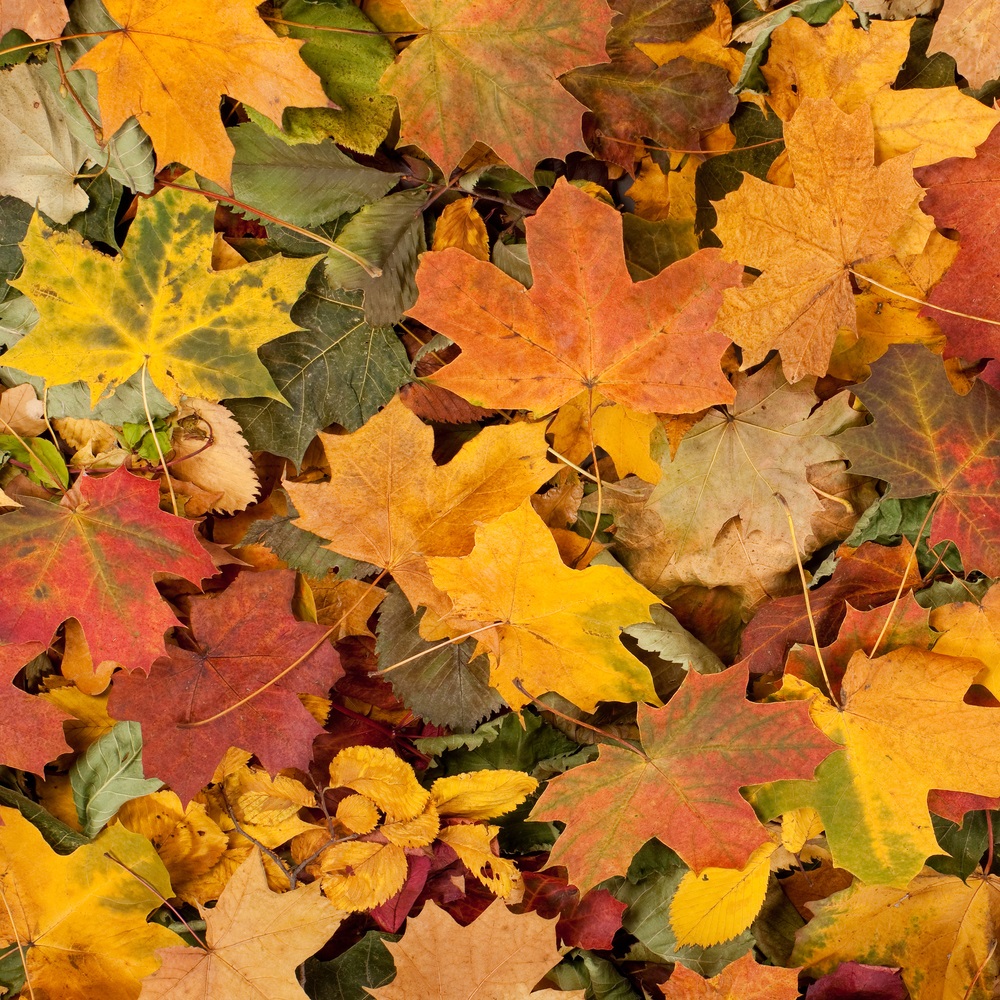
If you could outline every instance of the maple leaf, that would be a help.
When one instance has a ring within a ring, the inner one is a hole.
[[[0,806],[0,881],[4,904],[0,914],[0,936],[6,952],[10,947],[23,954],[27,995],[75,1000],[99,996],[108,1000],[136,1000],[140,980],[159,966],[154,950],[178,943],[178,936],[157,923],[147,923],[147,915],[172,893],[166,871],[147,840],[120,827],[107,828],[97,839],[66,856],[58,855],[46,844],[38,830],[15,809]]]
[[[0,38],[13,29],[20,29],[34,39],[45,39],[59,36],[68,19],[66,7],[64,0],[4,0],[0,7]]]
[[[825,24],[814,28],[800,18],[792,17],[775,29],[761,71],[769,87],[768,103],[786,122],[804,98],[832,98],[843,111],[850,114],[866,103],[871,109],[877,161],[881,161],[913,150],[915,167],[953,156],[970,156],[1000,119],[1000,115],[954,87],[891,89],[909,50],[912,21],[870,21],[865,30],[853,28],[854,11],[847,3]]]
[[[798,984],[799,968],[784,969],[757,964],[751,953],[746,955],[727,966],[719,975],[707,980],[680,964],[676,964],[669,980],[662,988],[663,1000],[794,1000],[799,995]]]
[[[140,1000],[206,1000],[223,997],[269,1000],[304,1000],[306,994],[296,979],[296,967],[325,944],[340,924],[343,915],[321,896],[318,882],[279,894],[269,890],[259,850],[255,849],[229,880],[213,909],[198,907],[205,922],[204,946],[160,948],[158,954],[164,964],[143,982]]]
[[[154,198],[141,200],[121,258],[112,258],[85,246],[79,234],[54,231],[35,215],[22,245],[26,265],[15,285],[34,302],[42,317],[37,326],[5,354],[5,363],[45,378],[51,387],[80,379],[89,383],[92,403],[142,369],[175,406],[183,394],[212,401],[227,397],[258,396],[281,398],[269,374],[257,357],[256,348],[277,334],[315,261],[274,258],[216,272],[212,266],[214,207],[198,194],[166,188]]]
[[[851,270],[896,254],[892,236],[906,222],[920,192],[913,179],[909,156],[899,156],[875,167],[871,113],[865,105],[848,116],[831,100],[805,99],[785,128],[785,141],[796,185],[790,190],[746,174],[740,188],[715,205],[719,220],[716,229],[726,256],[763,271],[749,288],[726,291],[717,326],[742,347],[745,368],[761,362],[770,349],[779,349],[787,378],[796,382],[807,374],[825,376],[839,328],[857,332],[857,314],[851,284]]]
[[[837,747],[812,725],[801,705],[752,704],[745,699],[748,672],[739,666],[709,676],[690,672],[666,706],[657,710],[638,705],[641,752],[603,744],[598,760],[573,769],[551,780],[531,813],[532,819],[567,823],[550,856],[550,863],[566,865],[572,882],[584,890],[610,876],[624,872],[635,853],[650,837],[657,837],[697,871],[709,866],[741,869],[766,835],[748,802],[740,797],[738,788],[762,779],[755,776],[794,771],[809,774]]]
[[[47,763],[70,748],[63,735],[63,722],[68,716],[53,705],[14,686],[12,682],[25,665],[45,650],[43,643],[29,642],[15,645],[0,645],[0,677],[8,686],[3,688],[3,698],[0,702],[0,730],[2,737],[0,748],[0,760],[6,766],[29,771],[42,775]]]
[[[553,690],[587,712],[594,712],[598,701],[657,701],[649,670],[625,649],[618,638],[624,625],[652,621],[649,609],[658,599],[618,567],[594,567],[574,571],[563,564],[552,536],[527,500],[519,508],[476,531],[475,547],[469,556],[429,558],[428,565],[434,584],[452,599],[455,613],[472,622],[494,622],[494,627],[477,634],[479,648],[490,655],[491,682],[511,708],[518,710],[532,700],[515,684],[520,681],[534,697]]]
[[[514,908],[514,912],[533,911],[548,920],[557,915],[556,933],[560,943],[591,950],[610,949],[613,945],[613,937],[622,925],[622,915],[628,905],[615,899],[607,889],[593,889],[583,896],[575,886],[567,884],[564,869],[553,868],[539,872],[523,871],[524,892],[521,902]]]
[[[464,353],[430,379],[481,406],[529,409],[541,414],[555,409],[587,388],[637,411],[689,412],[732,399],[732,391],[718,364],[728,342],[712,328],[723,289],[739,282],[739,268],[722,262],[716,250],[704,250],[676,263],[648,281],[632,283],[621,247],[621,218],[617,212],[560,179],[536,215],[526,223],[533,279],[530,291],[489,264],[454,249],[422,256],[417,275],[418,301],[408,314],[460,344]]]
[[[782,590],[785,576],[796,564],[783,498],[791,515],[802,558],[836,535],[839,525],[825,523],[825,506],[805,473],[827,463],[838,472],[834,493],[843,490],[842,451],[836,434],[858,419],[842,394],[819,405],[811,379],[789,386],[775,361],[750,376],[739,374],[735,379],[736,399],[730,408],[714,408],[683,437],[674,459],[661,458],[662,477],[654,489],[637,492],[634,500],[623,490],[606,490],[605,508],[614,514],[617,528],[613,550],[628,570],[653,591],[664,595],[684,583],[742,587],[750,604]]]
[[[946,275],[931,292],[928,302],[940,308],[923,310],[944,329],[948,339],[947,355],[975,358],[1000,356],[1000,339],[996,324],[1000,317],[1000,297],[996,291],[994,241],[1000,222],[995,196],[1000,180],[1000,128],[996,128],[977,150],[975,159],[954,159],[920,169],[916,180],[928,190],[920,207],[932,216],[939,227],[958,230],[960,238],[958,256]],[[949,309],[967,315],[954,315]]]
[[[952,387],[939,358],[920,347],[896,346],[889,352],[867,382],[853,390],[875,417],[874,424],[845,431],[840,439],[845,454],[850,459],[852,472],[876,476],[890,482],[886,497],[907,498],[937,493],[929,538],[931,547],[947,538],[956,544],[967,567],[1000,576],[1000,528],[995,515],[998,493],[997,477],[1000,459],[1000,397],[988,386],[978,381],[967,395],[959,396]]]
[[[104,6],[120,27],[74,63],[73,70],[90,69],[97,74],[102,128],[108,136],[133,115],[154,143],[159,168],[176,160],[228,189],[234,152],[218,113],[219,99],[225,94],[247,103],[280,126],[284,107],[329,107],[329,103],[317,77],[299,58],[300,41],[279,38],[259,20],[253,0],[236,0],[222,8],[206,11],[196,0],[180,0],[165,7],[156,0],[107,0]]]
[[[465,0],[457,4],[443,0],[405,0],[405,8],[424,29],[382,76],[381,86],[398,99],[402,121],[401,142],[418,144],[448,175],[476,140],[484,143],[529,179],[538,160],[584,147],[580,124],[584,107],[560,85],[556,78],[575,67],[607,61],[604,40],[613,15],[603,0],[580,0],[569,8],[555,0],[514,0],[503,5]],[[453,107],[462,107],[464,114],[452,114]]]
[[[592,144],[600,157],[631,172],[646,136],[659,144],[681,148],[697,148],[702,134],[727,120],[736,108],[737,99],[730,91],[729,80],[723,68],[698,59],[698,51],[680,48],[680,56],[659,65],[640,46],[658,46],[685,41],[712,22],[712,11],[709,3],[672,4],[659,0],[614,0],[615,17],[606,44],[611,63],[572,70],[560,80],[566,88],[591,110],[594,121],[588,131],[594,134]]]
[[[191,602],[191,629],[197,648],[173,647],[155,663],[148,677],[118,675],[113,686],[108,708],[114,717],[139,721],[143,727],[144,755],[149,772],[163,778],[187,802],[212,776],[217,763],[229,746],[250,747],[270,772],[285,767],[307,768],[312,739],[323,730],[297,698],[298,692],[326,695],[341,673],[337,653],[322,639],[326,630],[315,624],[297,621],[289,609],[294,588],[294,573],[279,570],[242,574],[221,594],[193,598]]]
[[[555,945],[555,920],[546,920],[534,913],[515,915],[497,900],[467,927],[462,927],[434,903],[427,903],[419,916],[410,919],[403,937],[397,942],[385,942],[396,966],[396,975],[391,984],[368,990],[376,1000],[411,1000],[415,997],[434,997],[440,1000],[516,1000],[576,1000],[583,1000],[584,991],[533,990],[534,985],[562,958]]]
[[[434,589],[427,574],[424,555],[463,555],[472,549],[476,521],[486,523],[512,509],[552,475],[555,469],[547,461],[543,426],[520,423],[486,428],[449,462],[439,467],[432,462],[433,433],[395,397],[383,410],[350,436],[320,435],[331,473],[329,483],[317,484],[284,483],[299,516],[295,524],[324,538],[335,539],[328,547],[344,555],[386,568],[411,600]]]
[[[6,599],[0,603],[0,637],[11,643],[32,639],[48,643],[59,624],[72,617],[81,623],[95,664],[110,659],[144,671],[163,650],[163,631],[179,623],[167,604],[159,596],[153,582],[153,574],[168,574],[199,582],[217,572],[211,558],[199,543],[193,524],[158,510],[158,485],[120,469],[103,479],[83,475],[59,504],[25,496],[22,508],[0,517],[0,538],[10,555],[0,568],[0,583]]]
[[[995,694],[1000,693],[1000,668],[997,663],[1000,658],[1000,588],[992,586],[979,603],[967,602],[948,604],[934,609],[930,616],[930,623],[937,632],[944,633],[934,645],[935,652],[956,657],[969,657],[979,659],[983,664],[983,669],[974,682],[983,685]]]
[[[815,782],[778,783],[765,793],[767,805],[758,803],[764,814],[774,815],[799,806],[813,806],[822,817],[835,866],[847,869],[868,884],[904,886],[918,873],[927,857],[940,853],[928,812],[927,795],[933,789],[950,789],[987,796],[1000,795],[996,745],[987,734],[994,730],[997,717],[993,710],[963,703],[965,695],[982,666],[978,660],[956,658],[905,646],[873,660],[860,651],[852,656],[841,685],[841,707],[837,711],[820,695],[812,703],[814,721],[844,747],[818,767]],[[816,690],[786,682],[798,698],[818,694]],[[899,726],[901,710],[906,712],[907,726]]]
[[[997,39],[998,20],[996,6],[993,0],[947,0],[937,18],[931,43],[928,47],[930,55],[943,49],[955,59],[958,73],[965,77],[971,87],[977,89],[996,77],[1000,59],[1000,46]]]
[[[996,930],[1000,916],[1000,879],[977,872],[966,881],[927,870],[903,888],[857,885],[813,905],[816,915],[797,935],[790,961],[816,975],[831,970],[837,962],[855,960],[900,968],[911,1000],[988,1000],[997,981]]]

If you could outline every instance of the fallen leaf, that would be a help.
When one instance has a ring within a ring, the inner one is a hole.
[[[846,116],[832,100],[805,99],[785,128],[785,141],[796,184],[791,190],[745,174],[741,187],[715,206],[719,219],[716,229],[726,256],[763,271],[750,287],[725,292],[718,327],[742,347],[744,368],[760,363],[771,349],[779,349],[787,377],[796,382],[808,374],[825,376],[839,329],[857,332],[857,315],[849,270],[896,254],[892,236],[906,221],[920,192],[913,179],[909,156],[899,156],[875,167],[871,114],[866,105]]]
[[[323,638],[327,630],[316,624],[296,621],[289,609],[294,585],[294,573],[277,570],[242,574],[221,594],[194,598],[191,602],[191,631],[196,643],[194,650],[176,646],[154,663],[150,676],[119,675],[114,679],[109,709],[116,718],[136,720],[142,724],[146,765],[150,773],[160,776],[187,802],[209,780],[226,748],[250,746],[269,772],[285,767],[307,768],[312,739],[323,730],[297,698],[297,691],[326,695],[342,672],[336,652]]]
[[[638,706],[641,751],[602,744],[599,759],[551,779],[532,811],[532,819],[567,823],[550,856],[550,863],[566,865],[571,881],[584,891],[607,877],[625,872],[634,854],[652,836],[669,846],[696,872],[710,866],[742,868],[767,836],[748,802],[739,796],[738,788],[761,780],[759,776],[791,771],[809,774],[837,747],[812,725],[801,705],[764,705],[747,702],[745,693],[748,676],[745,668],[735,667],[717,674],[688,673],[680,689],[662,709]]]
[[[270,376],[257,357],[256,348],[274,337],[314,261],[273,258],[216,273],[211,263],[214,208],[196,194],[167,188],[151,199],[141,201],[121,258],[111,258],[86,246],[78,234],[53,231],[36,214],[22,246],[26,264],[16,286],[34,301],[42,317],[35,329],[5,354],[5,363],[45,378],[50,387],[82,379],[90,384],[91,404],[141,370],[176,406],[181,394],[211,400],[239,396],[281,397]],[[95,286],[104,289],[103,297],[92,296]]]
[[[13,685],[13,681],[27,663],[46,649],[41,642],[27,642],[13,645],[0,645],[0,675],[5,681],[3,692],[2,709],[0,759],[4,765],[42,775],[46,764],[70,748],[63,735],[63,724],[66,714],[50,703]]]
[[[68,19],[64,0],[4,0],[0,12],[0,38],[14,28],[20,29],[34,39],[58,38]]]
[[[253,0],[237,0],[222,9],[205,11],[196,0],[180,0],[166,8],[152,0],[107,0],[106,11],[122,26],[75,62],[72,68],[93,70],[97,75],[102,127],[108,136],[133,115],[152,140],[157,153],[157,170],[176,160],[224,187],[229,188],[233,152],[218,111],[219,98],[225,95],[244,101],[280,126],[283,109],[329,105],[317,77],[300,61],[298,41],[279,38],[258,18]]]
[[[0,583],[6,598],[0,605],[0,634],[8,643],[33,639],[48,643],[59,624],[73,616],[83,628],[94,662],[127,659],[126,666],[144,671],[163,650],[163,632],[179,622],[154,587],[153,574],[168,574],[198,582],[217,573],[213,561],[200,544],[191,523],[158,510],[159,486],[120,469],[103,479],[83,475],[60,504],[25,497],[24,507],[0,517],[0,536],[17,558],[8,558],[0,569]]]
[[[752,955],[748,954],[728,966],[716,977],[706,980],[681,964],[675,965],[671,977],[662,989],[664,1000],[794,1000],[798,995],[798,969],[786,969],[757,964]]]
[[[446,206],[435,226],[432,250],[439,251],[452,247],[466,252],[479,260],[488,261],[490,257],[487,230],[482,218],[476,210],[473,198],[462,198]]]
[[[306,996],[296,977],[296,967],[326,943],[338,927],[343,915],[323,898],[316,883],[281,894],[272,892],[268,887],[259,850],[255,850],[233,875],[213,909],[198,907],[205,922],[204,947],[194,946],[161,948],[158,953],[164,964],[144,981],[139,1000],[207,1000],[218,997],[258,997],[270,1000],[303,1000]]]
[[[995,78],[1000,61],[1000,47],[997,42],[998,14],[993,0],[947,0],[937,18],[929,52],[946,51],[955,59],[958,72],[967,79],[971,87],[978,88]]]
[[[423,256],[417,275],[420,298],[408,314],[458,343],[464,352],[431,379],[480,406],[529,409],[539,414],[548,413],[587,389],[638,411],[685,412],[732,400],[732,391],[718,363],[728,344],[713,327],[723,289],[738,282],[739,268],[722,263],[716,250],[706,250],[672,265],[655,278],[633,284],[624,265],[619,213],[560,180],[538,213],[526,223],[534,282],[529,290],[491,265],[453,250]]]
[[[556,0],[541,4],[520,0],[501,5],[491,3],[454,5],[440,0],[406,0],[406,10],[423,27],[420,35],[383,74],[380,85],[398,99],[402,121],[401,142],[418,144],[447,176],[477,139],[485,144],[529,179],[538,160],[584,147],[580,124],[584,107],[561,86],[557,77],[579,66],[606,61],[605,37],[613,15],[602,0],[581,0],[568,9]],[[451,107],[463,107],[463,115],[450,114]]]

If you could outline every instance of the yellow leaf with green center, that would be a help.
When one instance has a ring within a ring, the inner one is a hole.
[[[926,804],[929,790],[940,789],[990,796],[1000,795],[1000,748],[995,740],[1000,711],[964,703],[963,699],[982,668],[980,660],[946,656],[913,647],[904,647],[872,660],[859,651],[852,656],[842,683],[839,711],[816,691],[809,709],[816,725],[844,748],[831,754],[816,770],[816,781],[779,781],[754,792],[755,807],[765,819],[806,805],[815,808],[822,819],[835,867],[845,868],[869,885],[904,886],[919,873],[927,857],[941,853]],[[804,690],[792,691],[792,699],[799,700]]]
[[[103,1000],[134,1000],[139,995],[140,981],[160,967],[155,949],[184,944],[178,936],[157,923],[147,923],[147,915],[173,894],[167,872],[148,840],[117,825],[106,829],[97,839],[66,856],[58,855],[45,843],[39,831],[14,809],[2,807],[0,811],[0,883],[4,904],[0,911],[0,938],[4,954],[16,947],[23,948],[27,981],[35,997],[99,997]]]
[[[486,820],[505,814],[520,805],[539,785],[536,779],[520,771],[498,769],[463,773],[436,779],[431,788],[431,797],[441,815],[477,820]]]
[[[208,400],[242,397],[283,398],[257,355],[257,347],[292,330],[288,314],[316,260],[275,257],[222,271],[213,271],[214,205],[199,195],[166,188],[154,198],[142,199],[121,256],[114,258],[87,247],[78,233],[51,230],[36,213],[21,244],[25,263],[16,285],[35,305],[41,317],[36,327],[6,354],[4,363],[45,379],[50,386],[82,380],[89,383],[92,403],[146,366],[150,379],[175,406],[182,394]]]
[[[732,869],[709,867],[698,873],[688,871],[681,880],[670,905],[670,922],[679,947],[692,944],[707,947],[732,939],[749,927],[763,905],[770,871],[769,860],[777,845],[766,841],[753,852],[746,866],[741,869]]]
[[[595,711],[598,700],[657,702],[649,670],[625,649],[618,636],[631,624],[653,621],[648,608],[660,601],[619,567],[598,566],[576,571],[564,566],[549,530],[526,500],[518,509],[477,530],[474,552],[465,557],[436,557],[426,560],[435,586],[450,595],[457,614],[471,622],[494,623],[493,627],[478,633],[479,648],[490,655],[491,683],[513,709],[518,710],[531,700],[515,682],[536,697],[554,690],[585,711]]]

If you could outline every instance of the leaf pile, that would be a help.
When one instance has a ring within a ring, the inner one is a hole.
[[[207,4],[190,0],[6,0],[0,6],[0,354],[0,991],[37,1000],[446,999],[988,1000],[1000,991],[1000,515],[1000,281],[995,256],[1000,180],[1000,50],[990,2],[669,0],[284,0]]]

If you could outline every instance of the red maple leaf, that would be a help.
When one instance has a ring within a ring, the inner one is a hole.
[[[163,573],[198,582],[217,573],[212,559],[199,542],[192,522],[159,510],[159,485],[120,469],[103,479],[84,475],[59,503],[24,497],[22,508],[0,517],[0,543],[7,555],[0,570],[0,587],[5,599],[0,605],[0,639],[13,643],[34,640],[48,643],[58,626],[72,616],[82,625],[95,665],[109,659],[145,671],[163,650],[163,633],[179,622],[154,586],[154,577]]]
[[[342,673],[336,651],[323,637],[327,631],[320,625],[297,621],[290,611],[295,582],[294,571],[243,572],[223,593],[191,599],[191,630],[196,648],[171,647],[170,655],[156,660],[148,677],[118,674],[108,705],[113,718],[137,720],[142,724],[144,761],[148,772],[162,778],[187,802],[209,780],[230,745],[254,753],[271,773],[289,766],[307,770],[313,738],[323,730],[298,699],[298,692],[325,696]]]
[[[721,673],[703,676],[691,671],[667,705],[659,709],[637,706],[642,752],[604,744],[598,759],[550,780],[530,818],[544,821],[561,820],[567,823],[550,856],[550,864],[567,866],[570,880],[583,891],[610,876],[625,872],[632,857],[647,840],[656,836],[696,871],[709,866],[741,868],[767,836],[749,803],[738,794],[741,786],[792,777],[811,778],[816,767],[837,747],[812,724],[805,703],[753,704],[744,697],[749,674],[745,666],[735,666]]]

